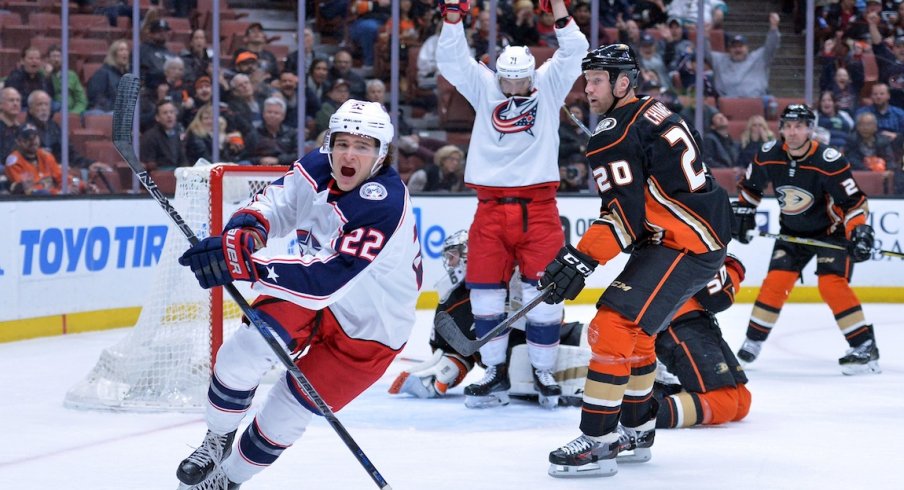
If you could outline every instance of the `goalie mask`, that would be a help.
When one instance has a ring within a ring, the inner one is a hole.
[[[527,87],[527,93],[529,93],[534,84],[535,70],[535,60],[528,47],[524,46],[508,46],[503,49],[496,62],[496,75],[501,91],[506,92],[503,88],[502,80],[519,80],[526,79],[530,81]]]
[[[461,267],[463,270],[467,263],[468,245],[468,230],[459,230],[446,238],[443,243],[442,259],[444,267],[449,270]]]
[[[339,107],[335,113],[330,117],[329,126],[321,151],[330,155],[332,165],[333,134],[347,133],[374,139],[377,144],[377,155],[370,172],[371,176],[378,172],[387,154],[394,135],[394,129],[390,117],[379,103],[350,99]]]

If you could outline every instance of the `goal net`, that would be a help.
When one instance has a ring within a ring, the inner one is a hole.
[[[240,309],[231,299],[224,302],[222,288],[203,290],[189,269],[178,264],[178,259],[189,246],[188,240],[175,225],[171,224],[162,256],[156,268],[156,276],[136,324],[130,333],[116,344],[104,350],[92,371],[66,394],[64,403],[66,407],[131,411],[199,411],[203,408],[214,354],[224,338],[238,327],[241,317]],[[219,164],[176,169],[177,187],[172,204],[199,238],[207,237],[212,229],[217,234],[235,210],[244,205],[267,184],[285,174],[287,167],[240,166]],[[274,255],[294,252],[295,242],[290,238],[272,241],[259,254]],[[244,282],[235,284],[249,301],[255,296]]]

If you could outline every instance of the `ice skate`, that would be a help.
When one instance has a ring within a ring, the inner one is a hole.
[[[506,405],[510,402],[509,391],[511,388],[507,370],[507,364],[492,365],[487,367],[484,377],[479,381],[464,388],[465,400],[465,406],[469,408],[488,408]]]
[[[874,340],[870,339],[858,346],[848,349],[845,356],[839,359],[843,375],[876,374],[882,373],[878,365],[879,352]]]
[[[582,435],[565,445],[551,452],[549,456],[550,465],[547,473],[552,477],[563,478],[588,477],[605,477],[615,475],[618,471],[616,459],[619,449],[619,442],[600,442],[598,438],[591,437]]]
[[[759,354],[760,353],[763,341],[756,341],[748,338],[744,342],[738,352],[737,357],[743,367],[745,367],[749,364],[755,361]]]
[[[647,430],[626,427],[620,424],[618,425],[619,442],[618,455],[616,459],[620,463],[641,463],[649,461],[652,457],[650,448],[653,444],[655,436],[655,420],[649,425],[654,428]]]
[[[553,409],[558,406],[560,397],[562,392],[561,388],[557,383],[550,370],[533,369],[534,388],[537,392],[538,396],[538,401],[541,407],[548,409]]]
[[[196,488],[191,485],[198,485],[208,477],[231,452],[235,431],[225,435],[218,435],[208,430],[203,442],[192,454],[181,462],[177,470],[177,478],[185,485],[179,488]]]
[[[178,490],[238,490],[242,484],[235,483],[229,480],[221,468],[217,467],[213,472],[209,474],[207,478],[196,485],[191,486],[189,485],[181,484]]]

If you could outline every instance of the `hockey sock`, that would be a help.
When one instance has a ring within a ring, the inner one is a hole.
[[[526,334],[528,350],[528,355],[532,366],[537,369],[554,371],[556,364],[559,342],[559,334],[561,327],[561,322],[557,322],[553,324],[536,324],[529,321],[526,326]]]
[[[774,270],[769,272],[764,280],[752,311],[747,330],[747,338],[756,341],[765,341],[779,316],[781,309],[785,303],[799,275],[797,272]]]
[[[831,309],[840,330],[851,347],[859,346],[864,342],[873,338],[871,326],[867,325],[859,299],[850,287],[846,278],[836,275],[823,274],[819,276],[818,285],[821,296]]]

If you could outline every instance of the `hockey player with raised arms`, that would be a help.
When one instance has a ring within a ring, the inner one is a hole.
[[[580,63],[589,45],[568,13],[563,0],[543,1],[556,20],[556,31],[559,47],[550,59],[538,69],[528,47],[508,46],[498,56],[495,72],[472,59],[461,21],[469,2],[445,1],[440,5],[445,21],[437,47],[437,64],[440,72],[473,106],[476,116],[469,146],[465,183],[477,192],[478,206],[469,234],[471,257],[466,278],[475,320],[475,335],[483,336],[505,318],[506,290],[516,265],[520,268],[524,302],[528,302],[539,294],[535,286],[543,269],[565,242],[555,198],[559,181],[558,158],[559,110],[581,71]],[[561,305],[541,305],[527,315],[526,330],[529,358],[534,370],[535,386],[545,407],[555,407],[562,390],[551,376],[556,361],[563,310]],[[508,332],[504,332],[479,350],[487,369],[483,379],[465,388],[466,407],[483,407],[507,404],[510,385],[506,355]]]
[[[850,164],[840,152],[813,139],[816,116],[810,108],[801,104],[792,104],[785,108],[780,118],[781,142],[767,142],[755,155],[738,187],[739,197],[733,208],[737,218],[733,233],[739,242],[749,243],[755,223],[756,208],[770,182],[776,193],[780,208],[780,233],[797,237],[812,238],[846,247],[840,250],[776,241],[767,274],[753,308],[744,342],[737,355],[744,363],[754,362],[778,318],[781,310],[803,269],[816,256],[819,294],[831,309],[839,328],[849,345],[849,351],[838,360],[844,375],[879,373],[879,356],[873,326],[867,323],[859,300],[849,285],[854,263],[869,260],[874,242],[874,230],[867,222],[868,208],[867,197],[859,188],[852,175]]]
[[[348,100],[332,115],[323,147],[309,153],[230,218],[221,235],[205,238],[180,257],[180,264],[190,267],[204,289],[237,281],[252,281],[252,288],[261,294],[251,306],[264,318],[323,400],[337,412],[380,378],[407,341],[414,323],[416,302],[422,279],[420,245],[407,189],[386,159],[394,133],[390,118],[378,103]],[[270,464],[302,435],[318,409],[288,373],[271,389],[268,398],[233,449],[234,434],[252,402],[259,381],[276,361],[274,353],[254,327],[245,324],[220,347],[209,387],[206,414],[208,432],[200,447],[180,464],[176,474],[184,489],[234,489]],[[297,236],[300,255],[257,258],[253,253],[266,245],[268,238],[291,234]]]
[[[710,175],[700,154],[699,136],[678,116],[652,97],[635,97],[639,68],[635,54],[626,44],[603,45],[587,54],[582,63],[589,107],[602,117],[589,142],[586,155],[602,201],[600,216],[591,225],[576,246],[566,245],[544,271],[538,286],[555,286],[546,300],[555,303],[575,298],[594,269],[624,251],[631,254],[627,264],[597,302],[598,311],[587,330],[592,353],[583,396],[579,437],[549,453],[549,474],[554,477],[610,476],[618,472],[616,459],[625,441],[640,451],[622,461],[647,461],[654,438],[658,405],[651,395],[656,373],[655,336],[667,327],[679,307],[707,284],[723,264],[731,228],[731,210],[728,197]],[[619,422],[624,428],[620,436]]]

